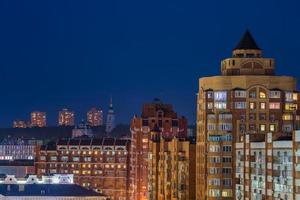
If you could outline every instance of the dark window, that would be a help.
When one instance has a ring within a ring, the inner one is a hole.
[[[178,120],[172,120],[172,126],[174,127],[178,127]]]
[[[158,123],[159,127],[162,127],[162,120],[159,120]]]
[[[149,124],[147,119],[143,119],[142,122],[142,126],[148,126]]]

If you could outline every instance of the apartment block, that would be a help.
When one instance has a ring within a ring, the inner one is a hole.
[[[36,175],[41,176],[47,174],[53,174],[57,173],[62,174],[74,174],[74,182],[86,188],[91,189],[104,194],[111,200],[128,200],[129,174],[129,154],[130,142],[131,141],[113,138],[78,138],[74,139],[61,139],[43,146],[38,150],[35,163],[36,169]]]

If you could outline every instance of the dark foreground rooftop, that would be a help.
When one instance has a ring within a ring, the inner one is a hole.
[[[90,190],[89,190],[78,185],[74,184],[0,184],[0,195],[7,196],[70,196],[74,197],[81,196],[104,196],[94,191]]]

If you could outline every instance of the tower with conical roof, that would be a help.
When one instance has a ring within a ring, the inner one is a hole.
[[[262,50],[258,46],[256,42],[248,29],[244,34],[237,46],[233,49],[232,58],[229,58],[222,61],[221,66],[222,75],[228,75],[232,76],[243,75],[274,75],[275,72],[274,59],[270,58],[262,58]]]
[[[113,107],[113,105],[112,96],[110,99],[109,109],[107,114],[106,127],[106,133],[108,134],[112,132],[112,131],[115,127],[115,115]]]
[[[273,184],[266,181],[265,177],[273,177],[272,170],[266,169],[266,165],[258,165],[254,155],[250,155],[249,146],[242,147],[243,151],[237,150],[236,145],[238,143],[248,142],[245,135],[250,135],[250,139],[257,140],[264,137],[269,133],[286,136],[291,135],[295,127],[299,126],[300,120],[295,120],[296,115],[300,115],[299,109],[299,94],[296,90],[296,78],[288,76],[275,76],[275,62],[273,58],[267,58],[263,57],[262,52],[249,31],[246,31],[240,41],[232,52],[232,56],[221,61],[221,76],[203,77],[199,79],[199,88],[197,104],[197,139],[196,184],[197,200],[211,200],[224,199],[228,200],[239,199],[274,199],[269,195],[269,191],[274,191]],[[260,167],[261,175],[255,175],[254,166]],[[267,152],[257,152],[257,155],[266,156]]]

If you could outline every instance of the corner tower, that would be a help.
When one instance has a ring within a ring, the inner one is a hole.
[[[276,135],[291,135],[294,129],[299,127],[299,95],[296,89],[296,78],[287,76],[275,76],[275,63],[273,58],[264,58],[261,50],[253,38],[249,31],[246,31],[239,43],[233,50],[232,57],[225,59],[221,62],[221,76],[205,77],[199,79],[199,88],[197,104],[197,139],[196,184],[197,200],[208,200],[225,199],[230,200],[237,199],[237,195],[241,199],[264,199],[263,195],[267,196],[268,190],[272,190],[273,184],[266,184],[262,186],[262,191],[252,190],[251,186],[244,187],[242,184],[247,182],[251,175],[250,171],[246,177],[236,169],[241,164],[236,160],[241,157],[235,153],[236,143],[245,141],[245,135],[249,135],[253,138],[263,137],[270,132]],[[251,155],[248,155],[242,158],[249,166],[251,162]],[[263,164],[260,170],[268,170]],[[272,199],[272,196],[265,199]]]
[[[237,46],[233,50],[231,59],[230,57],[222,61],[221,65],[221,69],[222,75],[228,76],[245,75],[274,75],[275,73],[274,59],[270,58],[262,58],[262,50],[258,46],[251,34],[247,29]]]

